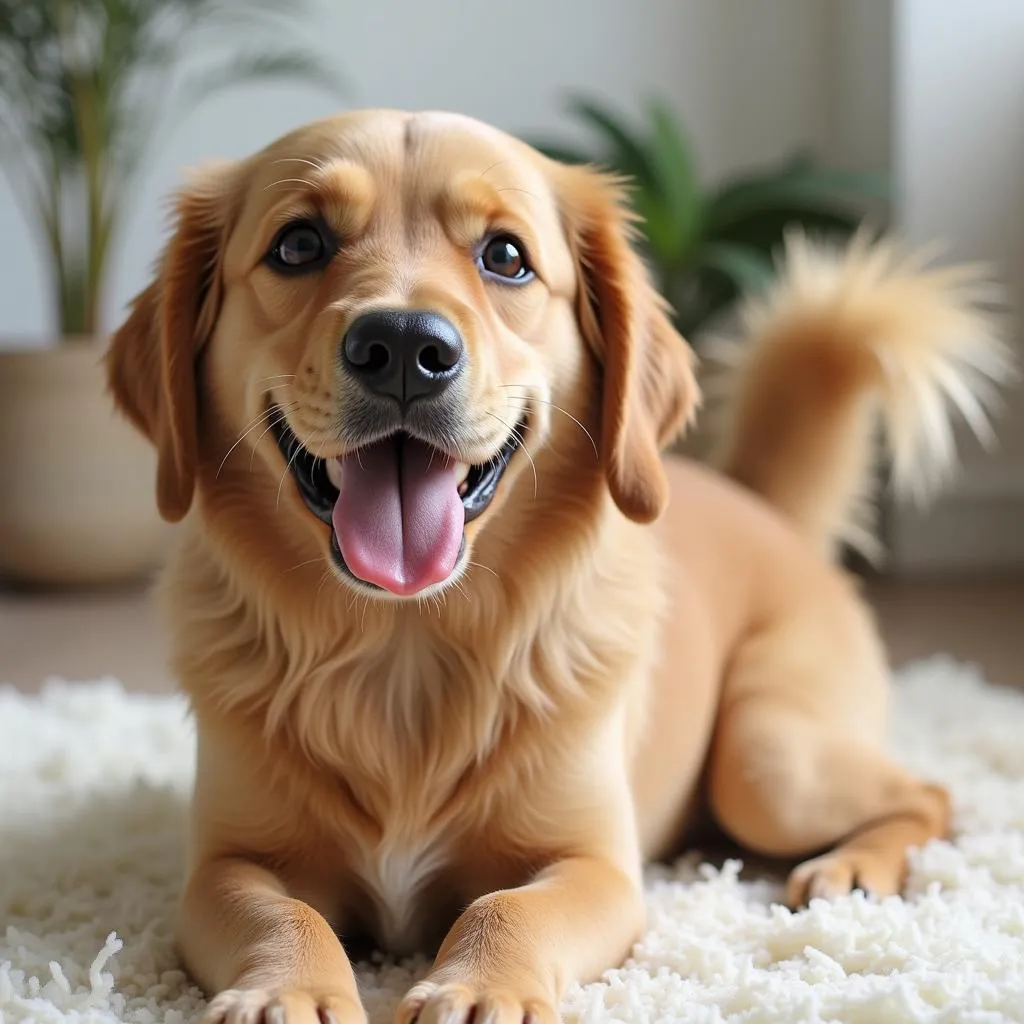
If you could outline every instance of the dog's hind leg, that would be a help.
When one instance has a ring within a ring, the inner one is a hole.
[[[945,790],[912,777],[884,753],[884,707],[888,676],[872,635],[864,633],[865,620],[840,608],[839,615],[807,632],[807,621],[789,620],[753,640],[739,652],[727,678],[710,760],[709,797],[716,820],[736,840],[756,853],[783,858],[809,858],[790,874],[786,897],[792,906],[817,896],[834,896],[859,888],[881,896],[899,892],[905,882],[908,849],[947,833],[950,804]]]

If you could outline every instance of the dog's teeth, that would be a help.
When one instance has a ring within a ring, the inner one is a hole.
[[[456,479],[460,487],[460,493],[462,493],[462,487],[470,471],[470,465],[465,463],[458,463],[456,466]]]
[[[458,494],[463,497],[468,490],[468,483],[464,480],[458,487]]]
[[[339,460],[330,458],[326,460],[326,472],[329,479],[335,488],[340,490],[341,484],[341,477],[342,475]]]

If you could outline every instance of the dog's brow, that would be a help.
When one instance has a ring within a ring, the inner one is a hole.
[[[363,230],[372,213],[377,194],[377,189],[372,176],[366,168],[356,162],[345,160],[326,162],[290,157],[288,163],[309,165],[313,171],[300,177],[284,179],[292,184],[290,199],[294,201],[296,192],[301,198],[309,200],[322,212],[343,235],[356,234]],[[293,203],[282,207],[275,205],[274,216],[282,209],[288,209]]]
[[[442,221],[451,233],[466,240],[475,239],[484,228],[497,223],[520,224],[524,221],[522,216],[508,200],[507,193],[527,192],[510,186],[500,186],[485,180],[480,175],[460,177],[451,182],[443,189],[438,197],[437,211]]]
[[[304,165],[313,169],[311,174],[297,169],[292,172],[295,176],[287,176],[275,179],[265,186],[264,191],[289,191],[315,194],[323,200],[341,205],[355,204],[372,205],[375,189],[371,175],[364,167],[357,163],[345,160],[336,160],[329,163],[301,157],[289,157],[275,160],[274,164]],[[291,186],[285,190],[281,186]]]
[[[481,179],[485,178],[494,170],[498,167],[508,162],[508,157],[496,160],[485,168],[479,175]]]
[[[341,203],[355,203],[371,205],[377,192],[372,175],[365,167],[353,161],[337,160],[325,165],[316,176],[323,190],[331,200]]]
[[[504,205],[501,199],[499,187],[479,177],[469,180],[462,178],[452,182],[448,190],[448,201],[461,206],[465,209],[489,217],[504,212]]]

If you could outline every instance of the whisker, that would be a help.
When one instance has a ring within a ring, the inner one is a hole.
[[[596,459],[600,459],[598,448],[592,435],[585,425],[565,409],[553,402],[530,395],[528,396],[512,396],[515,397],[521,397],[525,404],[534,401],[544,404],[566,416],[585,433],[592,446]],[[513,387],[525,388],[525,385],[513,384],[501,384],[500,387],[507,388],[515,388]]]
[[[497,167],[508,162],[509,158],[502,158],[495,161],[484,170],[478,177],[482,179]]]
[[[488,412],[488,414],[504,425],[510,432],[510,436],[516,441],[516,447],[524,452],[531,464],[534,480],[534,499],[537,498],[539,487],[539,480],[535,461],[525,444],[521,433],[518,427],[512,427],[505,421],[492,412]]]
[[[280,374],[274,374],[263,378],[256,383],[264,383],[272,380],[287,379],[294,379],[297,375],[293,373],[284,373]]]
[[[504,187],[500,187],[495,190],[498,192],[513,191],[528,195],[535,200],[539,198],[532,192],[526,189],[512,186],[506,186]]]
[[[299,157],[284,157],[273,160],[274,164],[289,162],[295,162],[307,165],[321,172],[326,169],[324,164],[307,158]]]
[[[314,596],[314,601],[318,598],[328,580],[334,577],[332,570],[328,567],[324,572],[322,576],[316,592]]]
[[[286,466],[279,481],[276,498],[275,511],[279,511],[279,506],[284,482],[290,471],[292,464],[299,453],[305,449],[300,440],[295,446],[294,450],[286,463]]]
[[[247,426],[239,437],[231,446],[226,453],[221,462],[215,475],[215,479],[218,479],[226,463],[233,452],[244,440],[247,435],[267,419],[272,417],[279,407],[273,407],[267,409],[262,412]],[[295,403],[291,403],[290,409],[295,407]]]
[[[320,555],[317,557],[305,560],[293,566],[288,569],[284,570],[284,574],[287,574],[312,564],[318,563],[322,560]]]
[[[500,577],[498,573],[490,567],[475,561],[470,560],[465,563],[469,566],[479,568],[488,572],[500,581]]]
[[[316,191],[320,191],[321,187],[318,183],[307,179],[297,178],[282,178],[271,183],[264,187],[265,192],[280,185],[289,184],[296,184],[305,186],[311,188]]]
[[[442,435],[439,440],[441,441],[441,446],[449,452],[454,452],[456,456],[446,455],[449,461],[460,462],[465,463],[469,461],[466,457],[458,438],[451,431],[442,431]]]
[[[274,423],[273,419],[260,434],[252,448],[250,455],[249,472],[252,472],[255,453],[262,439],[273,429]]]

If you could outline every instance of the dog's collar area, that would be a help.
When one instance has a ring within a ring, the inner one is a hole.
[[[314,456],[302,443],[291,429],[280,409],[275,407],[271,414],[272,432],[307,508],[324,523],[331,524],[335,506],[340,492],[330,479],[327,460]],[[518,424],[497,454],[483,464],[470,466],[460,493],[467,523],[478,517],[487,509],[494,497],[498,486],[517,448],[521,446],[526,424],[524,419]]]

